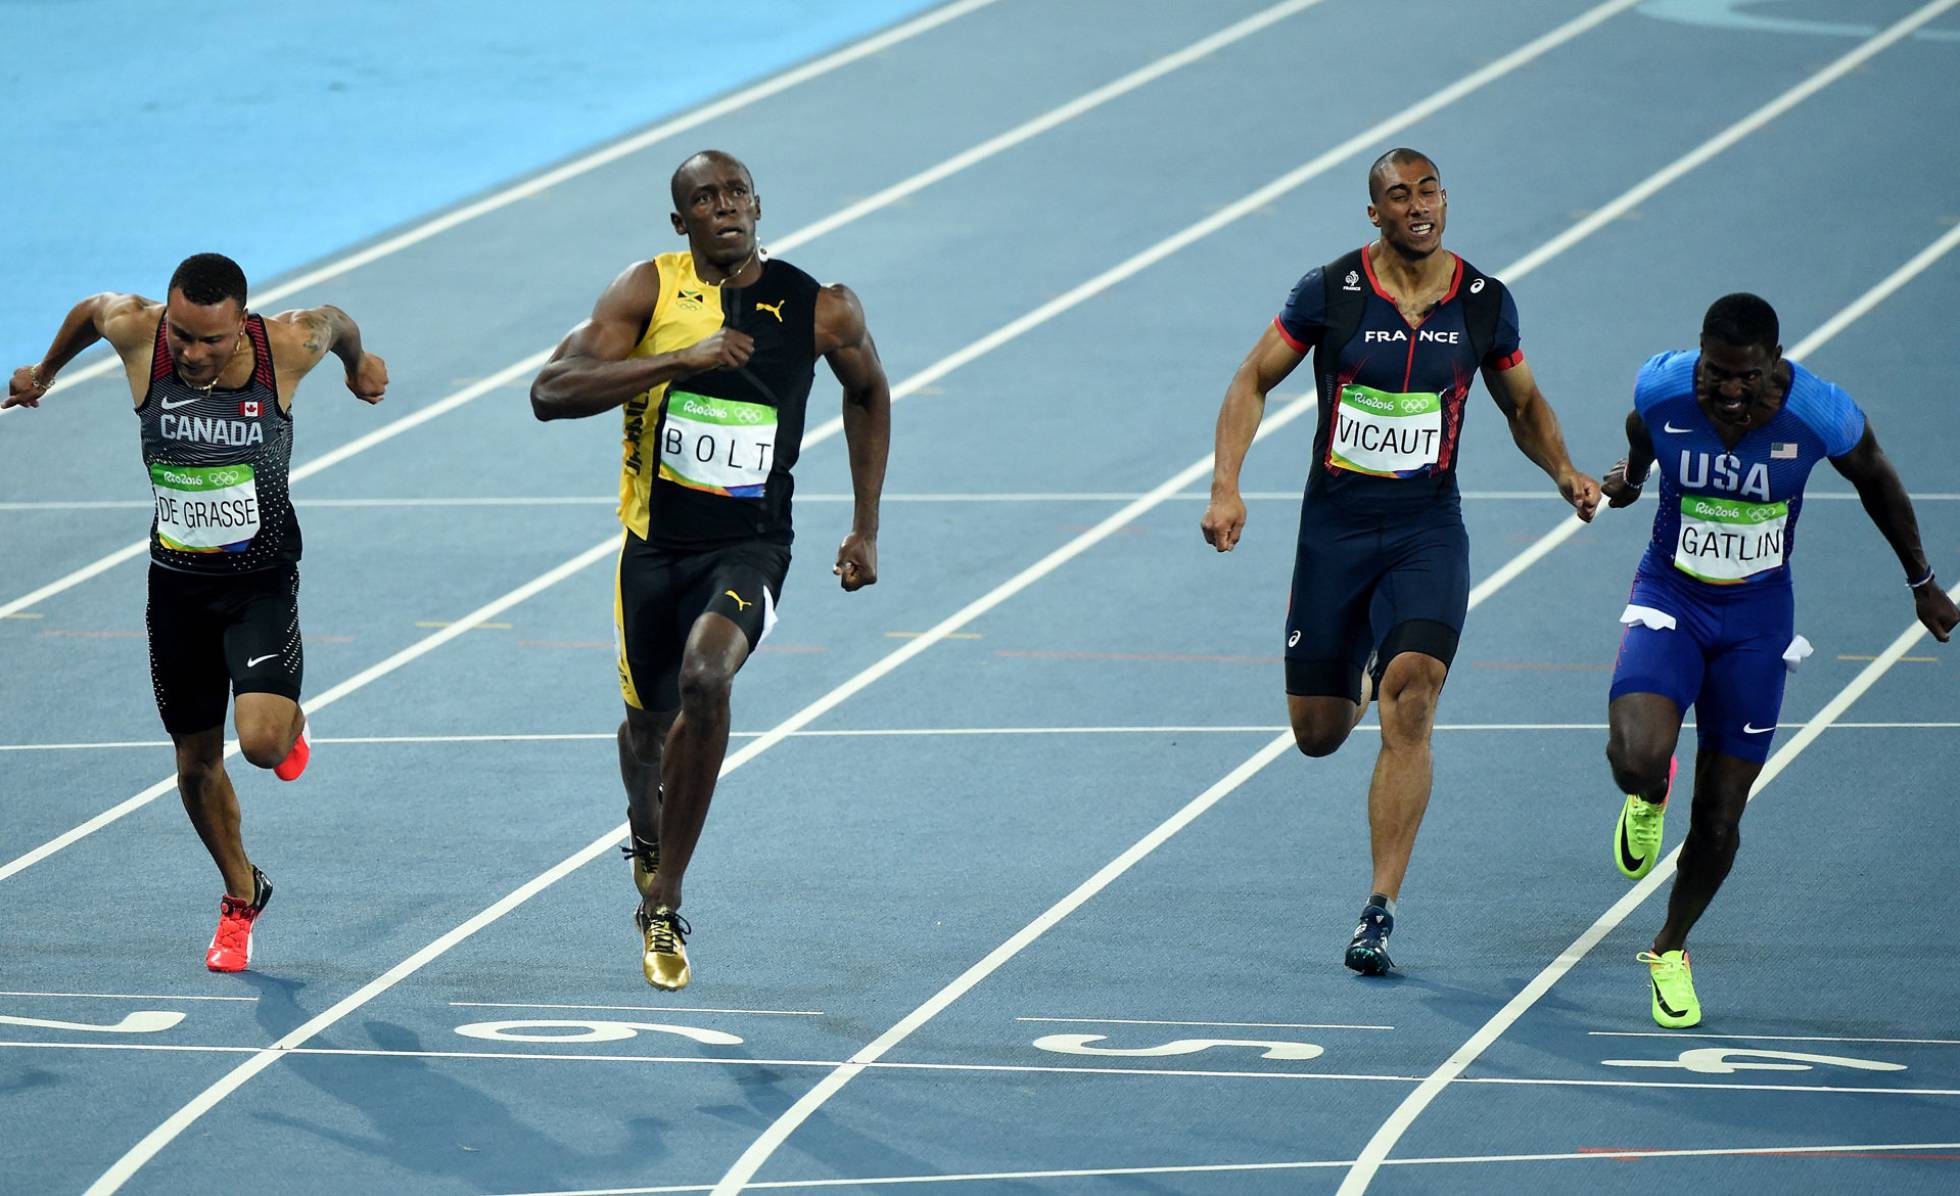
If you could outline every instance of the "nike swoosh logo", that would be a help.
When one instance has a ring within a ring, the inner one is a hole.
[[[1683,1017],[1687,1015],[1686,1010],[1677,1010],[1668,1005],[1659,988],[1657,982],[1650,979],[1655,1001],[1659,1008],[1670,1017]]]
[[[1772,732],[1776,729],[1774,724],[1768,728],[1757,728],[1746,721],[1742,729],[1745,734],[1767,734]]]
[[[200,400],[194,397],[188,399],[173,401],[166,399],[161,401],[161,405],[162,409],[167,411],[176,409],[199,402]]]
[[[1664,421],[1663,430],[1668,433],[1680,434],[1690,431],[1690,429],[1677,428],[1672,425],[1670,421]]]
[[[1626,831],[1624,820],[1621,825],[1617,841],[1622,867],[1629,871],[1637,871],[1644,861],[1631,853]]]
[[[276,652],[257,657],[249,658],[246,662],[245,667],[249,669],[265,661],[273,659],[280,654]]]

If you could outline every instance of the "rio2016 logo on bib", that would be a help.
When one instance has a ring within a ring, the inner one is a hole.
[[[245,552],[260,529],[260,511],[257,501],[254,472],[250,465],[186,466],[157,463],[150,466],[155,502],[155,534],[163,547],[185,553]]]
[[[1341,392],[1329,438],[1328,465],[1352,471],[1385,477],[1407,478],[1430,472],[1439,461],[1442,441],[1442,407],[1440,395],[1433,393],[1394,393],[1350,383]]]
[[[661,432],[659,477],[690,489],[737,498],[762,499],[773,461],[777,431],[777,411],[768,405],[705,396],[677,390],[667,396]]]
[[[1700,580],[1716,584],[1732,584],[1783,566],[1788,502],[1758,503],[1684,495],[1681,500],[1681,519],[1674,559],[1675,568]]]

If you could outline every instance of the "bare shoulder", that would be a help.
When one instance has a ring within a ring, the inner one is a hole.
[[[287,349],[296,346],[315,360],[323,355],[333,346],[338,309],[327,305],[318,308],[286,310],[264,318],[268,336],[276,348]]]
[[[850,287],[840,282],[821,286],[816,303],[815,320],[820,338],[840,344],[855,344],[864,338],[866,326],[864,313],[860,300]]]
[[[136,294],[104,293],[95,297],[96,308],[94,318],[97,331],[118,350],[149,348],[161,319],[163,304]]]
[[[660,287],[660,272],[656,261],[649,259],[635,262],[624,269],[608,286],[595,307],[595,315],[625,315],[641,318],[650,314],[657,301]]]
[[[831,318],[851,318],[861,323],[863,319],[863,310],[861,302],[856,294],[847,284],[833,283],[820,287],[818,299],[818,315],[820,319],[827,315]]]

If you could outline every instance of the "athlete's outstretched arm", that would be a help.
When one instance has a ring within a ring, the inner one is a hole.
[[[1488,367],[1482,371],[1486,386],[1510,425],[1515,444],[1554,480],[1560,492],[1582,520],[1591,521],[1600,498],[1600,483],[1574,468],[1566,449],[1555,413],[1537,385],[1529,364],[1521,361],[1504,371]]]
[[[1273,323],[1268,325],[1257,342],[1238,367],[1222,401],[1215,428],[1215,452],[1210,502],[1201,520],[1201,535],[1219,552],[1230,552],[1240,539],[1247,516],[1239,487],[1240,470],[1263,417],[1267,397],[1302,361],[1305,355],[1287,342]]]
[[[1855,487],[1866,511],[1897,555],[1912,590],[1917,617],[1939,641],[1946,642],[1960,615],[1953,602],[1938,585],[1922,549],[1914,510],[1900,476],[1878,443],[1868,419],[1862,438],[1847,454],[1831,459],[1832,466]]]
[[[611,410],[653,387],[712,368],[744,365],[754,349],[751,337],[736,330],[720,329],[701,341],[675,352],[635,358],[629,357],[648,327],[658,295],[659,273],[654,263],[646,260],[626,269],[601,295],[590,318],[573,329],[558,346],[533,383],[530,394],[534,415],[540,420],[587,417]]]
[[[294,385],[330,352],[339,357],[346,370],[346,383],[350,392],[363,401],[372,404],[380,402],[385,395],[388,377],[385,361],[378,356],[364,352],[359,325],[343,310],[330,304],[312,309],[295,309],[270,317],[267,323],[287,326],[298,339],[299,351],[298,368],[291,373]],[[275,361],[284,367],[290,359],[275,353]]]
[[[815,319],[816,346],[843,387],[843,421],[855,497],[852,529],[840,545],[833,571],[846,591],[854,591],[877,581],[876,539],[879,527],[879,511],[888,455],[891,399],[889,383],[857,298],[848,287],[838,284],[823,288],[818,297]]]
[[[11,376],[7,398],[0,405],[0,410],[15,407],[36,407],[54,383],[58,371],[97,340],[107,338],[120,355],[142,344],[137,318],[152,302],[132,294],[102,293],[88,297],[75,305],[64,319],[43,359],[35,365],[18,368]]]
[[[1601,484],[1601,492],[1612,508],[1621,508],[1632,504],[1638,499],[1655,458],[1650,432],[1637,410],[1629,412],[1625,424],[1629,452],[1607,472]]]

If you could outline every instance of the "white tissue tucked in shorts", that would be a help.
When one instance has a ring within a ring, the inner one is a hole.
[[[1796,635],[1782,655],[1787,671],[1794,672],[1802,661],[1812,655],[1814,650],[1812,645],[1803,635]]]
[[[1653,630],[1676,630],[1677,622],[1675,617],[1663,611],[1645,605],[1631,604],[1625,608],[1619,620],[1623,624],[1629,626],[1638,624]]]

